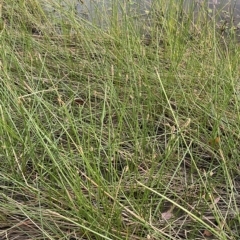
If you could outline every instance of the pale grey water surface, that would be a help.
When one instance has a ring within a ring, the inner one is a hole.
[[[220,12],[229,13],[237,19],[239,19],[240,11],[240,0],[184,0],[184,5],[186,9],[192,7],[197,10],[204,4],[208,5],[209,10],[216,10]],[[97,15],[102,15],[100,14],[104,12],[112,15],[112,10],[113,4],[117,0],[82,0],[76,2],[76,10],[79,15],[84,17],[89,20],[92,21],[96,20]],[[119,0],[119,10],[129,14],[135,15],[139,15],[147,13],[151,10],[151,6],[157,2],[161,2],[161,0]],[[68,0],[71,1],[77,1],[75,0]],[[179,2],[181,0],[175,0]]]
[[[141,25],[145,21],[149,21],[148,15],[154,7],[151,7],[157,3],[161,3],[161,0],[94,0],[55,0],[54,2],[69,9],[70,9],[82,19],[90,22],[95,25],[103,28],[107,27],[111,23],[108,17],[114,14],[118,13],[118,20],[127,16],[132,18],[136,18]],[[208,8],[209,16],[216,16],[219,23],[221,21],[229,24],[233,23],[236,29],[235,30],[240,33],[240,0],[185,0],[183,5],[185,11],[194,10],[197,15],[198,10],[204,6]],[[53,13],[54,9],[50,7],[47,7],[47,11]],[[169,2],[178,2],[181,0],[169,0]]]
[[[161,4],[161,0],[101,0],[55,0],[54,3],[70,8],[74,8],[77,14],[87,20],[95,22],[96,20],[101,21],[102,14],[105,13],[111,15],[115,10],[116,2],[118,2],[118,11],[133,15],[137,15],[146,13],[150,11],[152,6],[157,2]],[[232,14],[236,17],[239,17],[240,13],[240,0],[183,0],[185,8],[194,7],[197,11],[203,4],[208,5],[209,9],[213,9],[215,8],[219,11],[224,11],[228,12]],[[51,8],[50,5],[46,7],[49,12]],[[170,0],[168,2],[175,2],[171,0]],[[181,0],[174,0],[178,2]]]

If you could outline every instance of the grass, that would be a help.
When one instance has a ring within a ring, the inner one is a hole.
[[[240,120],[239,107],[239,46],[236,33],[230,23],[219,30],[218,11],[213,11],[217,18],[211,17],[205,5],[201,7],[196,17],[193,6],[187,13],[182,10],[183,1],[155,1],[151,12],[139,20],[135,6],[129,10],[131,2],[125,1],[118,7],[115,0],[110,7],[115,14],[97,13],[94,24],[76,15],[73,7],[66,8],[56,3],[32,0],[24,1],[7,0],[2,4],[1,41],[0,55],[1,63],[0,143],[0,235],[1,239],[181,239],[239,239],[240,164],[239,153]],[[45,4],[52,5],[53,12],[46,11]],[[102,27],[97,25],[100,18]]]

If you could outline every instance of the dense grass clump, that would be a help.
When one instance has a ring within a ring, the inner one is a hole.
[[[205,5],[198,5],[198,15],[193,4],[186,12],[183,7],[183,1],[153,1],[147,14],[136,11],[140,6],[129,1],[111,1],[106,11],[97,10],[91,21],[77,14],[74,6],[41,0],[7,0],[2,3],[0,31],[1,46],[0,51],[0,97],[0,239],[7,239],[195,239],[239,239],[240,209],[240,124],[239,46],[237,34],[230,22],[222,27],[218,10],[214,8],[212,13]]]

